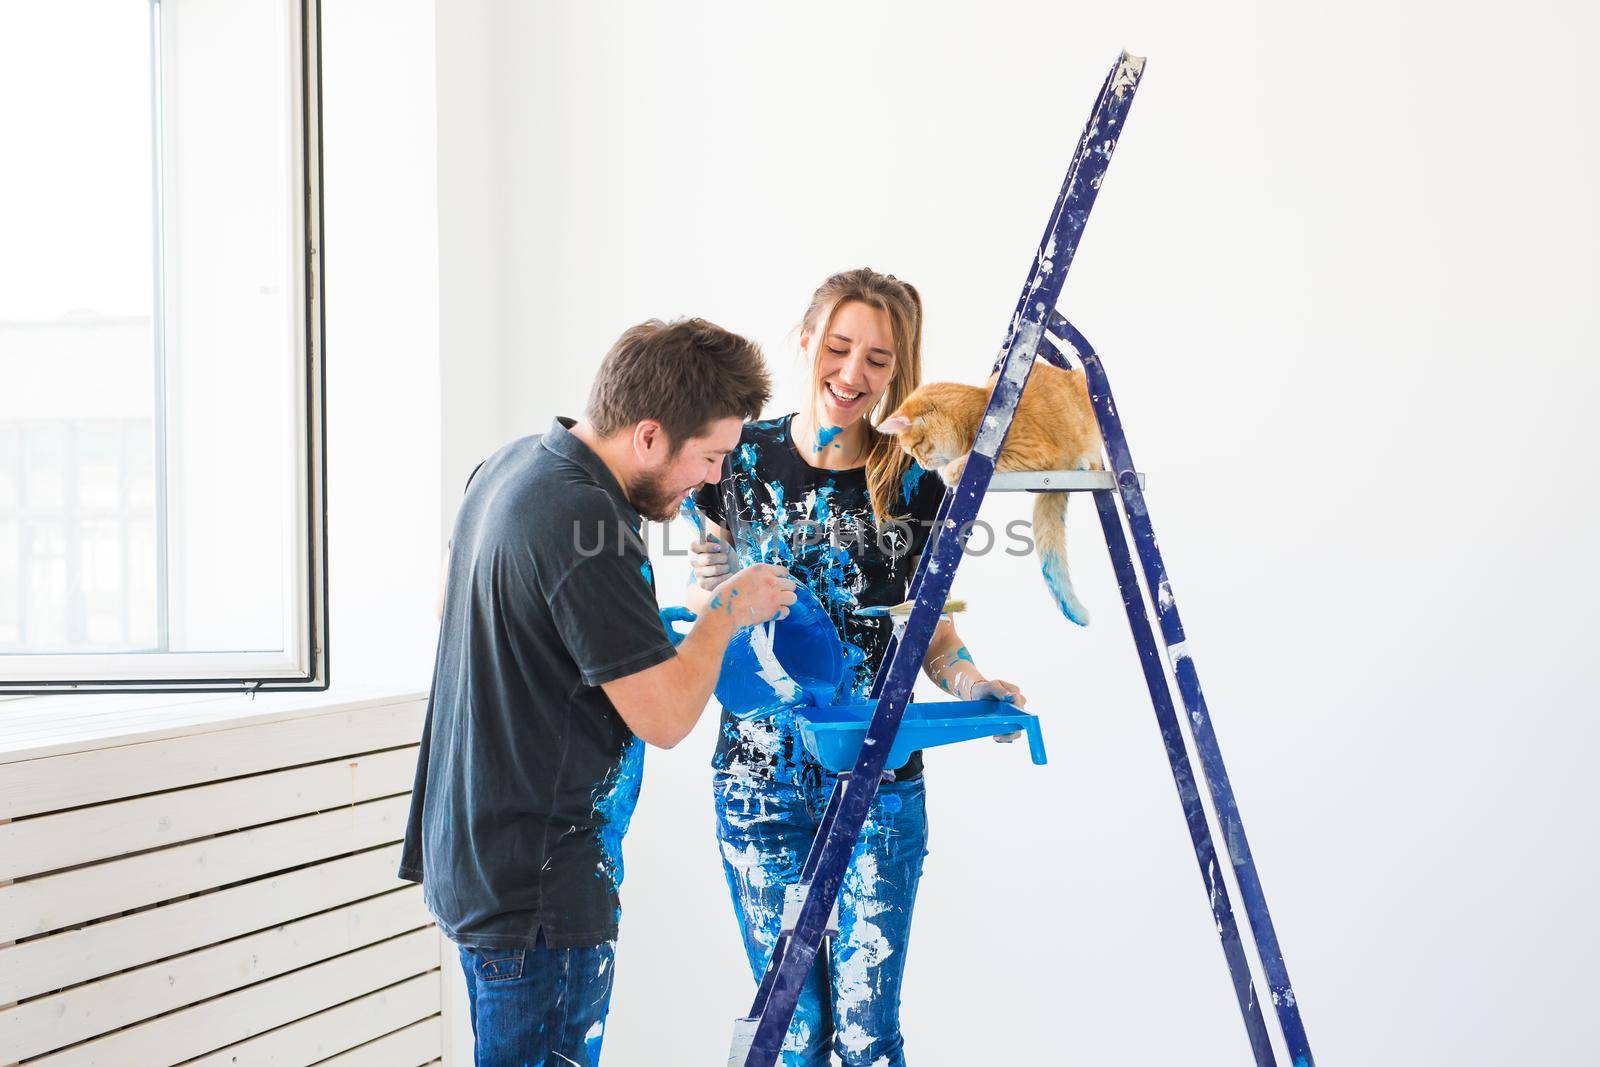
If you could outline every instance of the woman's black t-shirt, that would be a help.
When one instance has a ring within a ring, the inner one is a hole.
[[[856,615],[858,608],[894,605],[906,601],[917,558],[924,548],[946,488],[937,476],[912,462],[902,479],[895,498],[897,519],[878,523],[873,514],[864,466],[837,471],[814,467],[803,458],[792,438],[790,416],[745,424],[739,447],[726,460],[719,484],[702,487],[696,499],[703,513],[728,532],[740,566],[761,562],[781,564],[817,595],[843,639],[854,698],[864,700],[894,631],[890,618]],[[818,780],[820,769],[803,750],[787,713],[742,722],[724,710],[713,765],[719,771],[797,782]],[[922,772],[919,752],[894,774],[902,780]]]

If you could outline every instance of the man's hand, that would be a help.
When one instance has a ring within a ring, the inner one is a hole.
[[[713,692],[728,641],[736,629],[784,616],[796,599],[795,584],[783,567],[757,563],[720,582],[689,634],[678,644],[675,657],[636,673],[602,684],[618,713],[635,734],[656,747],[671,748],[692,730]]]
[[[787,617],[789,606],[796,602],[795,583],[785,568],[769,564],[752,564],[716,585],[704,614],[715,616],[725,613],[735,626],[743,627],[763,623],[771,619]]]

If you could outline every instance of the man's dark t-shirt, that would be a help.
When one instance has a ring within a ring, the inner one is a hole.
[[[857,608],[895,605],[906,600],[918,555],[923,551],[946,489],[940,478],[912,461],[894,495],[899,519],[878,524],[872,509],[864,467],[835,470],[814,467],[803,458],[791,436],[792,415],[745,424],[738,449],[727,458],[720,483],[700,489],[696,503],[710,519],[728,531],[738,556],[736,567],[761,562],[781,564],[816,594],[834,622],[852,662],[850,683],[857,699],[864,699],[893,636],[889,618],[858,615]],[[787,713],[743,721],[724,710],[712,766],[719,771],[796,782],[821,779],[822,770],[800,745]],[[920,752],[894,773],[901,781],[922,772]]]
[[[546,434],[513,441],[480,465],[469,484],[454,526],[442,626],[399,875],[423,884],[426,904],[445,933],[458,944],[486,947],[532,948],[540,934],[551,947],[589,946],[617,938],[622,841],[639,793],[643,749],[599,685],[654,666],[675,654],[657,610],[652,573],[639,531],[641,519],[604,463],[558,419]]]

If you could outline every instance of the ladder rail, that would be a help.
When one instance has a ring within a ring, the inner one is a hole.
[[[1053,316],[1049,329],[1075,353],[1087,376],[1089,391],[1117,485],[1117,492],[1154,606],[1166,656],[1191,726],[1191,733],[1217,816],[1276,1014],[1293,1067],[1314,1067],[1314,1061],[1254,860],[1197,673],[1168,576],[1108,380],[1098,354],[1083,335],[1059,313]]]
[[[1218,865],[1217,852],[1159,654],[1113,491],[1095,491],[1095,503],[1133,636],[1184,817],[1257,1067],[1276,1067],[1277,1063],[1226,884]]]
[[[1092,491],[1092,494],[1178,796],[1252,1051],[1257,1067],[1275,1067],[1277,1063],[1228,891],[1217,862],[1217,852],[1167,678],[1149,618],[1147,602],[1139,582],[1118,508],[1119,496],[1112,488]],[[1072,364],[1047,336],[1039,355],[1061,369],[1072,369]]]
[[[775,951],[761,986],[766,993],[750,1044],[744,1067],[771,1067],[776,1063],[805,978],[817,955],[825,927],[872,800],[909,697],[989,481],[1057,300],[1140,78],[1145,60],[1122,53],[1103,83],[1032,263],[1008,332],[998,375],[958,486],[947,488],[942,520],[931,533],[914,591],[915,605],[874,686],[879,698],[857,761],[828,833],[813,840],[814,868],[794,930],[781,956]]]

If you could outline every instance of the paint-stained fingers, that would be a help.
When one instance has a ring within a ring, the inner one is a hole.
[[[1027,699],[1018,685],[1002,680],[996,680],[1004,695],[1000,697],[1020,709],[1026,707]]]
[[[789,606],[796,602],[796,584],[784,567],[768,564],[752,564],[720,583],[711,605],[713,611],[721,604],[726,606],[740,625],[755,625],[776,618],[787,616]]]
[[[713,539],[692,541],[688,546],[691,563],[697,566],[717,564],[727,564],[729,557],[728,546],[720,541]]]
[[[725,554],[727,550],[727,545],[712,535],[706,539],[691,541],[688,547],[691,554]]]
[[[1020,709],[1026,706],[1026,698],[1015,684],[999,679],[986,679],[975,683],[971,688],[969,699],[992,699],[1011,704]]]
[[[1000,678],[992,678],[982,682],[975,688],[981,689],[982,693],[992,701],[1004,701],[1008,704],[1013,704],[1020,709],[1027,706],[1027,697],[1022,695],[1022,688]]]
[[[995,698],[1011,704],[1020,709],[1026,706],[1026,697],[1022,693],[1019,687],[1003,680],[996,679],[985,684],[992,687],[992,694]],[[1022,736],[1022,731],[1014,731],[1009,733],[995,736],[994,740],[999,743],[1012,743]]]
[[[714,589],[726,580],[731,567],[725,565],[702,568],[693,568],[694,581],[700,588],[708,590]]]
[[[712,589],[733,571],[726,544],[713,537],[708,539],[694,541],[689,544],[690,565],[697,584],[703,589]]]

